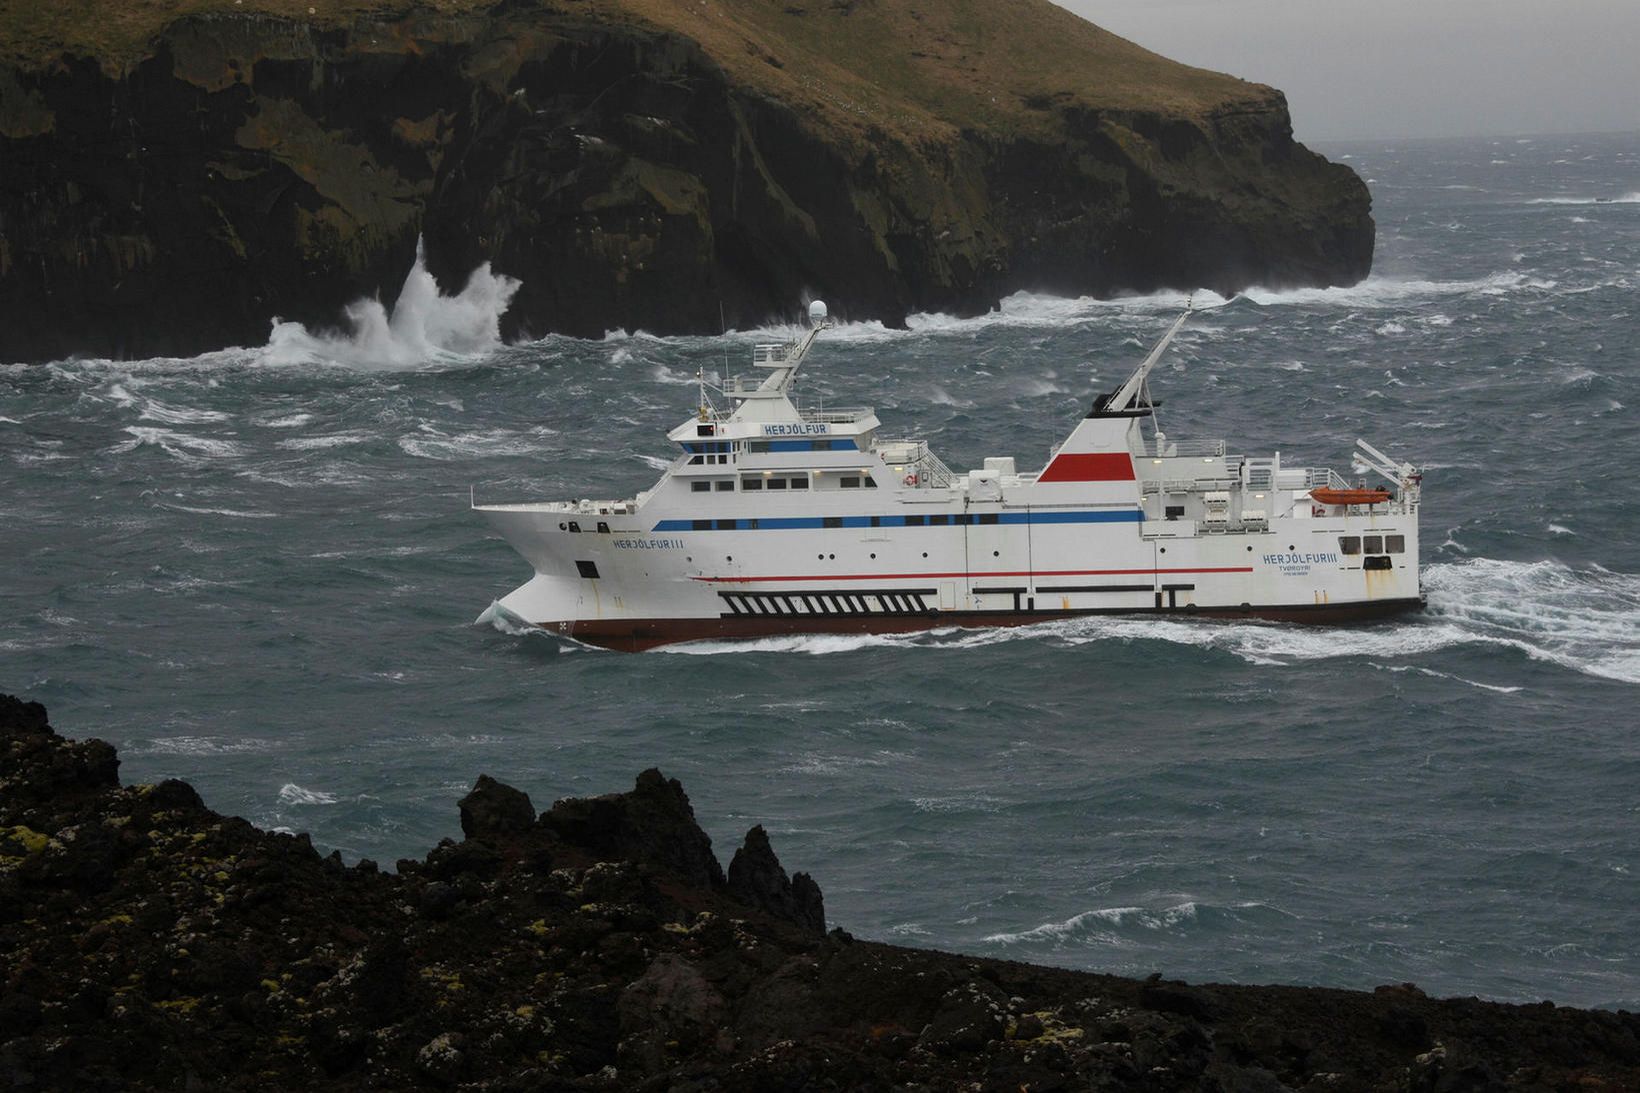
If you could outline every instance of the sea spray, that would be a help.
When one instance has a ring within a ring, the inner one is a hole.
[[[343,336],[311,331],[299,322],[275,320],[265,352],[266,363],[331,363],[363,368],[409,368],[436,361],[482,355],[501,347],[500,322],[522,282],[493,272],[488,261],[474,270],[462,290],[453,296],[443,295],[425,264],[424,244],[418,239],[415,262],[391,311],[377,298],[361,298],[344,309],[350,331]]]

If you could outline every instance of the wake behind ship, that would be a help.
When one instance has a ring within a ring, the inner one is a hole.
[[[680,453],[655,486],[627,500],[474,504],[535,570],[530,580],[498,602],[506,614],[553,633],[609,648],[637,651],[672,642],[814,632],[852,633],[1017,625],[1086,614],[1210,615],[1321,622],[1361,620],[1419,607],[1418,518],[1421,472],[1358,440],[1355,462],[1385,477],[1392,489],[1349,483],[1330,469],[1285,467],[1279,458],[1228,454],[1224,441],[1174,441],[1157,427],[1147,377],[1191,312],[1182,314],[1123,385],[1099,398],[1039,472],[1019,472],[1012,457],[994,457],[962,475],[950,471],[922,440],[887,438],[871,408],[806,411],[793,398],[793,381],[828,321],[823,303],[810,308],[811,328],[800,341],[754,347],[752,364],[761,374],[730,379],[721,390],[727,410],[710,404],[704,383],[697,413],[668,434]]]

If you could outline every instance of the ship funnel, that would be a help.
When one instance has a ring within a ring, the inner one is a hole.
[[[829,316],[826,304],[821,300],[816,299],[809,304],[808,315],[811,325],[817,328],[823,325]]]

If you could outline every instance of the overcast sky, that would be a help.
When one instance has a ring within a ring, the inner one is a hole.
[[[1063,5],[1109,30],[1174,59],[1272,85],[1286,92],[1299,140],[1640,130],[1640,0],[1059,0]]]

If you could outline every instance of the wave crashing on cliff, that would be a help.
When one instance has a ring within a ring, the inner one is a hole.
[[[389,369],[414,368],[441,361],[460,361],[501,348],[500,321],[523,282],[492,271],[488,261],[475,269],[459,293],[444,296],[426,266],[423,243],[418,239],[415,261],[391,310],[376,297],[358,299],[344,309],[350,331],[343,334],[310,331],[303,323],[275,319],[263,361],[273,364],[303,364],[326,363],[362,368]]]

